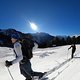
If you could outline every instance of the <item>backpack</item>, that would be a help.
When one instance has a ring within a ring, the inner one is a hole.
[[[33,56],[32,49],[34,46],[34,42],[30,39],[22,39],[22,41],[20,41],[22,47],[21,50],[22,48],[23,60],[26,59],[31,59]]]

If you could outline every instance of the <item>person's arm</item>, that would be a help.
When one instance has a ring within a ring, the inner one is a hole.
[[[71,46],[67,49],[69,50],[72,46]]]
[[[33,50],[34,50],[38,48],[38,44],[34,42],[34,45]]]
[[[16,53],[17,56],[16,59],[15,58],[12,62],[12,64],[14,64],[21,61],[23,58],[21,47],[21,44],[17,42],[17,43],[14,44],[14,49]]]

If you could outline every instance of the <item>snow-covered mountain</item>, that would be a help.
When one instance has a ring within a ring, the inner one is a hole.
[[[14,34],[15,33],[19,35],[21,39],[22,38],[27,38],[34,39],[32,40],[38,43],[38,46],[39,48],[52,47],[53,45],[60,46],[74,44],[75,43],[76,44],[80,44],[80,36],[75,37],[75,36],[70,37],[72,36],[68,36],[64,35],[66,36],[62,35],[64,36],[56,35],[58,36],[53,36],[47,33],[42,32],[32,33],[23,33],[19,31],[17,31],[14,29],[0,29],[0,46],[11,47],[12,43],[11,45],[11,39],[10,41],[11,34]]]
[[[31,60],[33,70],[35,71],[48,72],[48,75],[44,77],[49,79],[44,79],[46,80],[80,80],[80,57],[79,59],[80,55],[80,45],[75,46],[77,47],[77,49],[75,53],[75,58],[71,60],[70,61],[71,54],[71,50],[68,51],[68,48],[71,46],[67,46],[55,47],[49,48],[39,49],[39,48],[33,51],[34,56],[33,57]],[[5,60],[13,60],[14,58],[14,54],[12,49],[10,48],[4,47],[0,47],[0,80],[11,80],[11,78],[9,74],[7,69],[4,64]],[[14,80],[22,80],[26,79],[20,74],[18,63],[17,63],[13,65],[9,68],[11,72],[11,73],[13,76]]]
[[[47,33],[41,33],[43,32],[37,33],[32,33],[34,34],[29,33],[25,34],[27,33],[23,33],[19,31],[17,31],[14,29],[3,29],[1,30],[0,28],[0,43],[4,45],[5,47],[6,45],[2,43],[6,43],[10,44],[9,41],[10,43],[10,38],[13,33],[14,35],[14,33],[19,35],[21,39],[22,38],[27,38],[28,37],[32,39],[37,42],[40,47],[48,47],[53,45],[51,42],[53,38],[53,36],[52,36]],[[4,36],[5,36],[5,37],[4,38]]]

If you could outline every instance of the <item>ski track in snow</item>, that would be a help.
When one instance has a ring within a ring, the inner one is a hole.
[[[80,58],[80,53],[79,55],[80,51],[80,45],[77,45],[77,49],[75,53],[75,57],[74,59],[70,59],[71,55],[71,50],[67,51],[69,50],[67,50],[69,46],[53,47],[51,48],[37,49],[34,51],[33,52],[34,56],[31,60],[32,65],[32,69],[35,71],[48,72],[43,78],[42,80],[60,80],[58,79],[63,80],[70,80],[66,78],[68,77],[64,78],[66,79],[61,79],[62,77],[61,75],[68,69],[69,69],[72,64],[75,63],[75,60],[78,61],[76,60]],[[11,80],[11,78],[7,70],[7,69],[4,64],[5,64],[5,60],[13,60],[15,57],[12,49],[11,48],[1,47],[0,48],[0,80]],[[13,74],[13,78],[16,80],[23,80],[25,79],[20,73],[18,64],[14,64],[14,65],[10,67],[11,74]],[[57,78],[60,77],[59,79]],[[72,80],[74,80],[73,78]]]

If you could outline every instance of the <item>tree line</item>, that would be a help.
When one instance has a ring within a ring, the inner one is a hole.
[[[41,48],[51,47],[56,46],[60,46],[67,45],[76,44],[80,44],[80,36],[75,37],[77,36],[71,36],[73,37],[69,36],[63,37],[53,36],[53,38],[49,40],[45,40],[45,42],[43,42],[40,44],[36,41],[38,43],[38,47]],[[11,47],[12,47],[12,45],[10,37],[6,35],[2,34],[0,34],[0,46]],[[32,39],[32,36],[28,34],[23,36],[26,37],[24,38],[28,37]]]
[[[65,37],[67,38],[62,37],[64,38],[60,38],[56,36],[56,37],[53,38],[52,43],[54,45],[58,46],[67,45],[76,44],[80,44],[80,36],[75,37],[77,36],[71,36],[73,37],[69,36]]]

